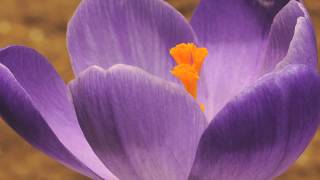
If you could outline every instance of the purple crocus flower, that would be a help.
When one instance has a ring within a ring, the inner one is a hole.
[[[11,127],[31,144],[63,164],[82,174],[95,179],[144,180],[253,180],[271,179],[282,173],[294,162],[307,146],[314,134],[319,123],[320,107],[320,78],[316,71],[317,63],[317,52],[313,28],[306,10],[300,1],[292,0],[202,0],[189,23],[177,11],[161,0],[82,0],[68,27],[68,47],[76,80],[66,85],[46,59],[33,50],[25,47],[13,46],[0,50],[0,113]]]

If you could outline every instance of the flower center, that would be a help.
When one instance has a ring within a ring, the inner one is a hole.
[[[196,44],[190,43],[181,43],[183,44],[179,44],[174,47],[170,49],[170,53],[173,58],[177,64],[171,71],[172,74],[182,82],[186,90],[196,99],[197,99],[197,83],[200,78],[199,73],[200,75],[201,68],[204,61],[208,54],[208,52],[206,48],[200,48],[195,45]],[[200,104],[201,109],[204,111],[204,107],[203,104]]]

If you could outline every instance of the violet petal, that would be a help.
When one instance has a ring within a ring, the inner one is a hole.
[[[288,54],[289,46],[296,46],[293,44],[298,44],[302,43],[304,47],[304,44],[309,44],[310,51],[315,49],[315,39],[313,29],[312,31],[311,21],[308,14],[303,6],[300,2],[296,1],[290,1],[276,16],[272,25],[269,36],[268,45],[265,51],[264,55],[262,68],[260,74],[272,71],[280,61],[282,61],[284,57]],[[309,25],[304,25],[301,27],[302,24],[297,24],[298,18],[301,17],[305,17],[309,21]],[[303,32],[307,34],[301,35],[301,30],[306,31],[303,29],[310,29],[311,27],[311,32]],[[292,41],[293,37],[299,40]],[[303,63],[303,59],[307,59],[307,55],[306,57],[301,59]],[[306,55],[306,52],[302,52],[303,55]],[[314,46],[313,48],[310,46]]]
[[[140,69],[132,66],[124,65],[116,65],[105,71],[99,67],[91,67],[76,80],[70,86],[79,121],[85,135],[95,152],[105,164],[119,179],[142,180],[158,179],[175,180],[183,180],[187,179],[189,173],[193,162],[198,142],[202,133],[207,125],[205,118],[199,106],[189,94],[179,86],[175,84],[151,75]]]
[[[195,11],[191,20],[191,24],[199,40],[200,45],[208,48],[209,54],[203,65],[200,81],[199,92],[199,101],[205,104],[205,113],[208,119],[212,119],[217,112],[235,95],[239,93],[243,87],[247,86],[256,76],[259,65],[260,56],[263,56],[263,50],[267,43],[268,35],[273,19],[280,8],[286,4],[289,0],[270,0],[273,5],[269,6],[263,0],[201,0],[199,5]]]
[[[110,177],[112,180],[112,175],[94,153],[85,138],[77,121],[76,115],[73,106],[67,96],[67,89],[64,83],[52,66],[48,63],[46,59],[33,50],[25,47],[15,46],[11,46],[0,51],[1,78],[0,89],[0,111],[6,122],[18,133],[31,144],[66,165],[90,177]]]
[[[289,49],[287,54],[284,58],[279,64],[278,62],[277,68],[282,68],[286,66],[286,65],[295,64],[304,64],[316,70],[318,62],[317,45],[313,26],[309,18],[307,17],[299,17],[297,23],[294,36],[290,44]]]
[[[285,171],[299,156],[304,150],[311,140],[318,127],[320,118],[320,98],[319,94],[320,90],[320,78],[315,70],[304,65],[291,65],[278,72],[273,73],[261,79],[252,87],[235,98],[222,109],[208,127],[201,139],[197,153],[196,159],[189,179],[200,179],[207,180],[212,179],[237,180],[260,179],[271,179]]]
[[[191,27],[180,13],[175,10],[165,2],[156,0],[83,0],[77,10],[68,26],[68,46],[71,57],[73,69],[76,76],[82,71],[92,65],[96,65],[103,68],[107,68],[115,64],[125,64],[137,66],[153,74],[168,80],[176,81],[170,72],[175,63],[169,54],[169,50],[177,44],[185,42],[194,42],[194,35]]]

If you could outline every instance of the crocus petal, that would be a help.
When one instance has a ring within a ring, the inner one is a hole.
[[[313,27],[309,18],[305,17],[300,17],[297,22],[296,31],[295,29],[295,34],[290,44],[290,46],[287,54],[283,60],[277,65],[277,68],[282,68],[290,64],[305,64],[309,66],[314,69],[317,69],[318,60],[316,40]]]
[[[75,81],[70,86],[79,121],[85,135],[95,152],[105,164],[119,179],[142,180],[156,180],[160,179],[171,180],[183,180],[187,179],[189,173],[193,162],[198,142],[203,131],[207,124],[205,118],[198,105],[182,88],[175,84],[171,83],[149,74],[139,68],[126,65],[116,65],[105,71],[98,67],[92,67],[83,74]]]
[[[31,49],[23,47],[13,46],[0,50],[0,79],[0,111],[5,120],[11,127],[31,144],[54,158],[85,175],[92,177],[109,177],[112,179],[112,175],[94,153],[85,138],[77,121],[74,108],[68,98],[67,93],[67,89],[62,80],[46,59]]]
[[[166,79],[176,80],[169,72],[174,65],[174,61],[170,57],[169,50],[177,44],[184,42],[193,42],[194,38],[191,26],[187,23],[183,16],[176,11],[165,2],[156,0],[83,0],[77,10],[68,27],[68,46],[72,61],[74,73],[78,76],[80,72],[92,65],[96,65],[105,68],[107,68],[117,63],[137,66],[153,74]]]
[[[295,29],[295,25],[298,17],[306,15],[300,3],[295,1],[281,0],[273,0],[269,1],[259,0],[202,0],[191,21],[193,27],[199,39],[201,45],[207,47],[209,51],[209,55],[203,66],[203,72],[200,79],[199,97],[199,101],[204,103],[206,108],[205,112],[208,119],[212,119],[217,112],[231,99],[245,88],[254,83],[261,75],[274,69],[286,54]],[[280,42],[278,36],[282,37]],[[315,45],[311,43],[310,47]],[[307,36],[314,36],[309,34]]]
[[[89,170],[64,147],[60,142],[52,131],[45,122],[40,114],[33,105],[29,97],[25,91],[17,81],[9,70],[9,69],[4,66],[0,63],[0,78],[1,82],[0,89],[0,102],[1,114],[9,125],[23,137],[31,144],[62,163],[63,164],[73,169],[86,175],[92,176],[94,173]]]
[[[266,52],[265,51],[264,63],[261,70],[261,73],[268,72],[274,69],[278,63],[284,59],[285,63],[281,62],[282,66],[285,64],[304,64],[308,65],[313,68],[316,68],[317,60],[317,51],[315,33],[312,25],[311,20],[304,6],[300,2],[296,1],[290,1],[287,6],[284,7],[275,18],[270,32],[268,46]]]
[[[195,162],[189,179],[199,179],[204,180],[219,179],[228,180],[271,179],[286,170],[290,164],[294,162],[303,151],[310,141],[314,134],[319,124],[320,112],[320,98],[319,94],[320,90],[320,77],[314,70],[304,65],[292,65],[285,68],[280,71],[264,77],[253,87],[247,90],[227,104],[216,116],[204,133],[199,144]]]

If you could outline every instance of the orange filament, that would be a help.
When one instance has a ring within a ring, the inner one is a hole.
[[[208,54],[208,52],[206,48],[198,48],[195,44],[191,43],[182,43],[171,49],[170,52],[171,55],[177,64],[172,70],[171,73],[182,82],[186,90],[196,99],[197,97],[197,83],[200,77],[199,75],[201,70],[202,65],[204,61]],[[204,112],[204,105],[200,103],[200,107]]]

